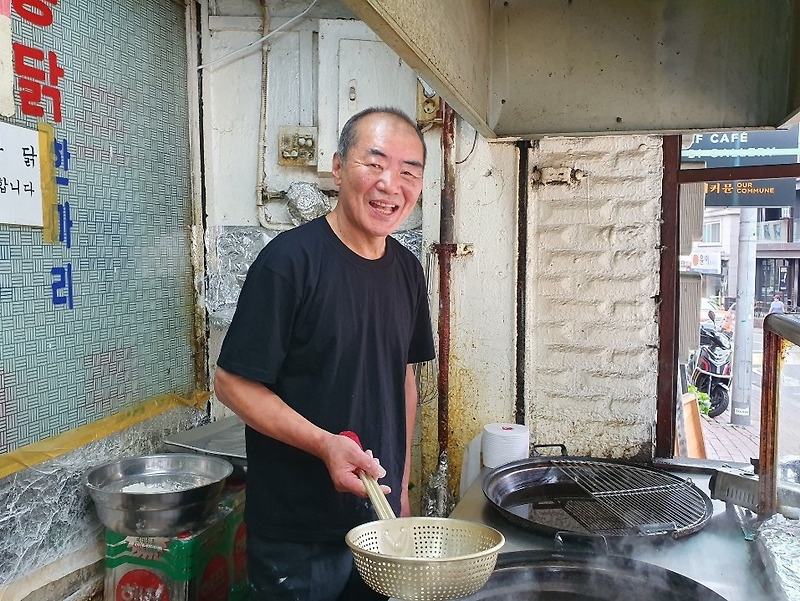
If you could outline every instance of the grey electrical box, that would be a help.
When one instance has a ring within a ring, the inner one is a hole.
[[[279,148],[278,161],[279,165],[296,166],[317,166],[317,155],[318,135],[316,127],[282,126],[279,130]]]

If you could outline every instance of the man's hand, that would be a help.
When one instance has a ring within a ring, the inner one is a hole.
[[[363,498],[367,497],[366,490],[358,475],[359,470],[363,470],[377,480],[386,476],[386,471],[380,464],[378,459],[373,457],[371,450],[363,451],[358,443],[346,436],[334,435],[326,447],[326,452],[322,458],[328,470],[335,488],[338,492],[347,492]],[[382,491],[386,494],[392,491],[389,486],[381,485]]]
[[[370,451],[363,451],[358,443],[351,439],[324,430],[310,422],[287,405],[277,395],[264,385],[230,373],[218,367],[215,373],[215,391],[220,401],[231,409],[248,425],[265,435],[319,457],[326,465],[335,488],[338,492],[348,492],[360,497],[367,497],[366,490],[358,475],[358,469],[363,470],[377,479],[385,476],[386,472]],[[389,486],[380,486],[386,495],[390,492]]]

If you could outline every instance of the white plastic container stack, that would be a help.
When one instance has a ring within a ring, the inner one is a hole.
[[[482,462],[485,467],[494,468],[516,460],[524,459],[529,456],[530,433],[526,425],[507,423],[492,423],[484,426],[481,443]]]
[[[463,497],[466,492],[475,480],[483,467],[493,468],[515,460],[528,458],[529,454],[530,433],[527,426],[523,425],[506,423],[493,423],[485,426],[482,432],[475,436],[464,451],[460,479],[460,496]]]

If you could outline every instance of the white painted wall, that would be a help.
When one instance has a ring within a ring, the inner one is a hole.
[[[464,122],[459,120],[460,126],[456,128],[455,154],[455,243],[472,245],[475,254],[453,258],[451,265],[451,327],[450,388],[449,481],[451,489],[457,490],[464,448],[486,423],[513,421],[514,410],[516,241],[517,151],[512,143],[489,143]],[[435,471],[438,458],[437,433],[437,402],[423,406],[421,414],[423,450],[422,463],[423,485],[425,475]],[[425,240],[437,241],[439,231],[439,200],[425,212]],[[432,312],[436,313],[438,302],[438,269],[433,282]],[[431,172],[437,163],[430,162]]]
[[[230,225],[258,225],[255,209],[256,187],[258,182],[257,157],[261,79],[261,50],[259,45],[216,64],[210,64],[258,39],[262,35],[259,29],[248,31],[240,29],[242,21],[214,20],[215,16],[253,17],[257,24],[261,14],[259,2],[252,0],[248,3],[240,1],[211,3],[217,8],[215,15],[209,15],[207,2],[203,2],[201,18],[203,54],[201,60],[208,67],[202,68],[202,93],[205,190],[206,194],[207,226]],[[228,27],[232,29],[209,29],[209,16],[213,22],[211,26]]]
[[[566,443],[571,454],[605,457],[652,457],[655,418],[658,340],[655,297],[659,289],[659,255],[662,158],[660,137],[616,136],[605,138],[556,138],[540,140],[530,154],[530,164],[534,169],[563,168],[582,171],[583,179],[543,184],[535,181],[530,184],[528,278],[526,394],[532,440],[538,443]]]

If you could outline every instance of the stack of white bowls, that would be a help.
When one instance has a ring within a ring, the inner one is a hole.
[[[482,462],[485,467],[494,468],[516,460],[529,458],[530,433],[526,425],[509,423],[491,423],[484,426],[481,439]]]

